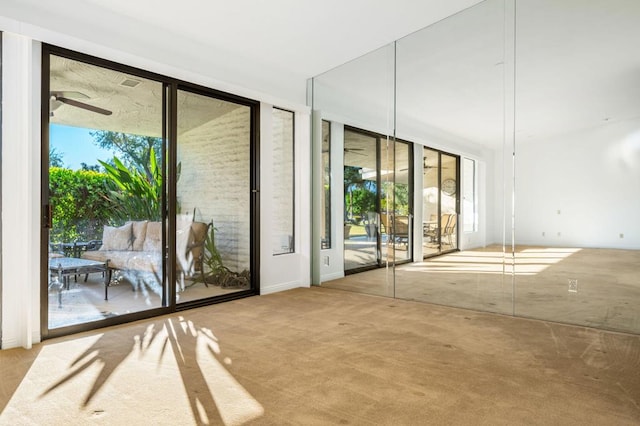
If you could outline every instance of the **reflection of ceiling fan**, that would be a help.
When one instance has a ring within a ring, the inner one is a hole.
[[[79,101],[78,99],[89,99],[89,96],[77,91],[50,91],[50,113],[52,117],[54,111],[64,104],[83,109],[89,111],[105,115],[111,115],[112,111],[101,108]]]
[[[358,152],[359,151],[364,151],[364,148],[346,148],[345,146],[344,151],[346,153],[350,153],[359,155],[363,156],[367,156],[367,154]]]
[[[435,166],[427,164],[427,157],[423,157],[423,173],[427,173],[429,170],[434,169],[438,169],[438,167],[436,164]],[[402,168],[404,169],[400,169],[400,171],[406,171],[409,169],[407,168]],[[450,167],[444,166],[440,167],[443,169],[447,169]]]
[[[367,154],[358,152],[356,151],[363,151],[366,149],[362,148],[344,148],[344,152],[346,153],[350,153],[359,155],[363,156],[367,156]],[[327,150],[323,150],[322,153],[326,153],[330,151]]]

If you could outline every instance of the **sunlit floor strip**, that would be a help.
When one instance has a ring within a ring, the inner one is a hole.
[[[224,367],[233,361],[223,355],[212,331],[178,319],[160,320],[142,327],[130,326],[124,330],[125,338],[131,338],[131,349],[127,354],[118,349],[123,337],[121,333],[108,333],[43,345],[37,357],[0,416],[0,424],[53,424],[77,425],[92,422],[107,424],[150,424],[151,418],[154,424],[214,424],[239,425],[263,415],[263,408]]]

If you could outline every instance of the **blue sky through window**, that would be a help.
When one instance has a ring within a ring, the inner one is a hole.
[[[94,138],[90,134],[94,129],[81,128],[56,124],[50,124],[50,142],[51,148],[55,148],[57,152],[61,154],[64,167],[74,170],[80,169],[83,162],[90,166],[98,164],[98,159],[105,161],[112,158],[115,154],[111,151],[102,149],[94,142]]]

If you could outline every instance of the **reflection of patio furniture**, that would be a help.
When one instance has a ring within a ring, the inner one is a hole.
[[[446,239],[448,245],[452,246],[453,239],[452,238],[456,231],[457,215],[446,213],[441,216],[440,228],[436,224],[427,228],[423,227],[423,237],[430,237],[430,242],[435,243],[439,241],[443,244]]]
[[[381,213],[380,216],[381,223],[384,228],[381,232],[385,233],[390,236],[395,244],[402,244],[408,247],[409,235],[409,216],[393,215],[388,215],[385,213]]]
[[[441,217],[440,228],[436,222],[432,223],[427,229],[423,228],[423,237],[429,237],[431,243],[435,243],[439,242],[441,237],[440,233],[440,229],[445,229],[449,220],[450,214],[442,214]]]
[[[100,272],[104,274],[105,300],[108,300],[108,289],[111,275],[108,270],[109,264],[109,260],[101,261],[97,261],[65,257],[49,258],[48,266],[50,271],[51,280],[49,283],[49,289],[57,286],[58,294],[58,307],[62,308],[62,290],[69,290],[69,286],[70,277],[85,274]]]
[[[82,252],[82,258],[101,262],[109,261],[109,268],[113,270],[130,271],[141,271],[153,273],[160,281],[162,276],[162,223],[151,221],[133,221],[119,227],[105,226],[103,232],[102,245],[98,250]],[[181,283],[185,276],[192,276],[197,272],[202,272],[203,247],[209,225],[205,223],[180,220],[176,221],[176,262]]]
[[[102,240],[93,240],[88,242],[78,241],[70,243],[63,243],[53,244],[51,248],[50,247],[50,252],[58,253],[62,253],[66,257],[73,257],[80,258],[83,252],[89,250],[95,250],[99,249],[102,244]],[[54,255],[49,257],[55,257]]]
[[[447,244],[453,248],[453,237],[456,233],[457,221],[457,214],[449,214],[449,219],[446,224],[443,228],[442,238],[447,240]]]

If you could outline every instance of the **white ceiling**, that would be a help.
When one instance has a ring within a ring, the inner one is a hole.
[[[341,91],[336,98],[349,110],[375,110],[374,124],[390,123],[390,108],[378,107],[381,98],[387,107],[397,101],[398,129],[412,135],[429,133],[437,138],[472,141],[480,146],[499,147],[504,136],[504,100],[517,99],[516,131],[522,141],[640,117],[638,73],[640,69],[640,1],[518,0],[515,95],[508,80],[514,66],[503,34],[510,24],[503,11],[504,1],[452,0],[400,0],[393,2],[380,0],[322,1],[270,0],[223,1],[185,0],[178,3],[165,0],[0,0],[0,30],[11,20],[21,32],[34,32],[28,24],[227,82],[237,86],[300,103],[306,102],[306,80],[328,70],[317,82],[336,85]],[[398,73],[397,99],[392,99],[390,57],[388,48],[354,61],[353,59],[411,33],[397,43]],[[549,104],[562,113],[548,114]],[[442,19],[434,26],[416,31]],[[443,18],[467,8],[449,19]]]
[[[179,2],[164,0],[0,0],[0,29],[18,21],[20,31],[30,32],[25,24],[63,34],[214,78],[235,85],[304,104],[307,79],[444,18],[479,2],[479,0],[349,0],[302,1],[298,0],[249,0],[239,1],[183,0]]]

